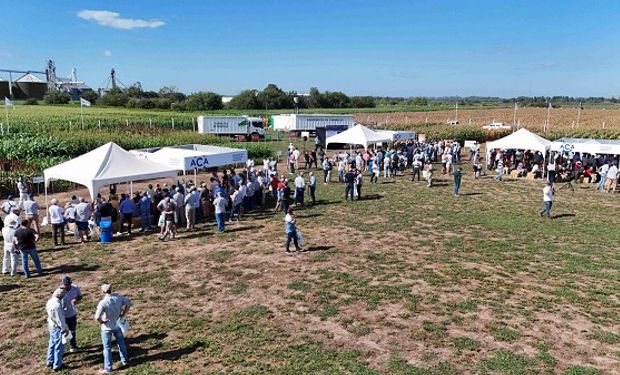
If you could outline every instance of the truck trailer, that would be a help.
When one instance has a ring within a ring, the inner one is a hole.
[[[260,137],[264,137],[265,133],[263,119],[258,117],[240,116],[199,116],[197,120],[198,128],[198,132],[202,134],[231,135],[243,135],[250,136],[257,135]]]
[[[353,115],[334,115],[312,114],[283,114],[281,115],[274,115],[269,117],[269,126],[275,130],[293,132],[308,132],[315,133],[318,128],[340,128],[345,130],[353,126]]]

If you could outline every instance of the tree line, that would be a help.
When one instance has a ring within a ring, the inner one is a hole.
[[[261,110],[305,108],[372,108],[378,106],[434,106],[459,104],[464,106],[505,105],[516,103],[521,107],[546,107],[550,104],[555,107],[609,103],[619,103],[620,99],[599,97],[539,96],[522,96],[510,98],[471,96],[465,97],[454,96],[442,97],[391,97],[369,96],[349,96],[339,91],[320,91],[315,87],[310,88],[308,94],[301,95],[294,91],[285,91],[274,84],[269,84],[262,90],[250,89],[242,91],[225,104],[222,100],[222,96],[213,92],[198,92],[186,95],[173,86],[164,86],[158,91],[146,91],[137,83],[127,88],[114,88],[101,95],[94,91],[86,91],[80,96],[96,105],[113,106],[132,108],[190,111],[230,109],[239,110]],[[47,94],[44,99],[46,104],[68,104],[71,99],[68,93],[56,91]],[[30,101],[25,104],[36,104],[36,102]]]

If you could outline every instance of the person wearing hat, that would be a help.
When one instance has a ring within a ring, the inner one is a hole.
[[[10,210],[10,214],[6,215],[3,222],[5,227],[9,225],[9,222],[14,222],[16,223],[13,228],[17,229],[20,225],[22,220],[21,219],[19,215],[20,215],[20,207],[18,206],[12,206]]]
[[[112,335],[116,340],[122,365],[126,367],[128,359],[128,355],[123,333],[117,323],[119,319],[124,319],[133,303],[127,298],[119,294],[112,294],[112,289],[110,284],[102,284],[101,287],[103,298],[98,304],[95,314],[95,320],[100,324],[101,330],[101,336],[103,347],[103,355],[104,359],[103,368],[99,370],[99,373],[108,373],[113,371],[112,360]]]
[[[28,263],[28,256],[30,256],[34,262],[37,273],[41,276],[43,275],[41,264],[36,249],[36,242],[39,238],[39,236],[34,230],[30,228],[30,224],[28,220],[21,221],[21,227],[15,231],[13,242],[20,252],[23,271],[26,279],[30,277],[30,273]]]
[[[65,245],[65,222],[64,211],[62,207],[60,207],[58,199],[52,199],[51,204],[48,210],[50,217],[50,223],[52,226],[52,233],[53,241],[55,246]],[[58,238],[60,236],[60,244],[59,243]]]
[[[47,357],[47,366],[51,368],[55,371],[61,371],[64,351],[64,346],[62,342],[62,336],[68,332],[68,328],[65,319],[64,313],[61,302],[65,294],[65,290],[59,288],[54,291],[52,296],[48,301],[46,305],[48,328],[50,336]]]
[[[11,212],[11,208],[13,207],[17,207],[18,206],[17,202],[14,201],[14,199],[13,195],[8,194],[7,199],[0,207],[0,208],[5,214],[9,214]]]
[[[8,225],[2,228],[3,243],[3,254],[2,273],[5,274],[9,273],[9,264],[10,266],[10,275],[15,276],[17,272],[17,257],[18,252],[13,242],[15,231],[15,226],[17,225],[15,221],[10,221]]]
[[[62,288],[65,292],[63,299],[63,309],[67,326],[72,335],[70,342],[70,351],[73,352],[77,350],[76,336],[77,318],[77,312],[75,305],[82,300],[82,295],[79,287],[72,283],[72,279],[68,276],[65,276],[62,281]]]

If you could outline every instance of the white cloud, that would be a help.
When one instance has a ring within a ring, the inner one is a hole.
[[[141,19],[121,18],[119,13],[103,10],[90,10],[86,9],[78,12],[77,16],[82,19],[95,22],[100,25],[115,28],[117,29],[130,30],[138,28],[157,28],[165,25],[165,22],[155,19],[145,20]]]
[[[112,52],[109,50],[105,50],[103,53],[104,56],[106,57],[110,57],[112,56]]]

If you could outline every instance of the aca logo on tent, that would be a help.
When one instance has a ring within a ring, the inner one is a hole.
[[[203,156],[202,156],[194,158],[190,162],[190,168],[201,168],[207,166],[209,163],[207,157]]]

